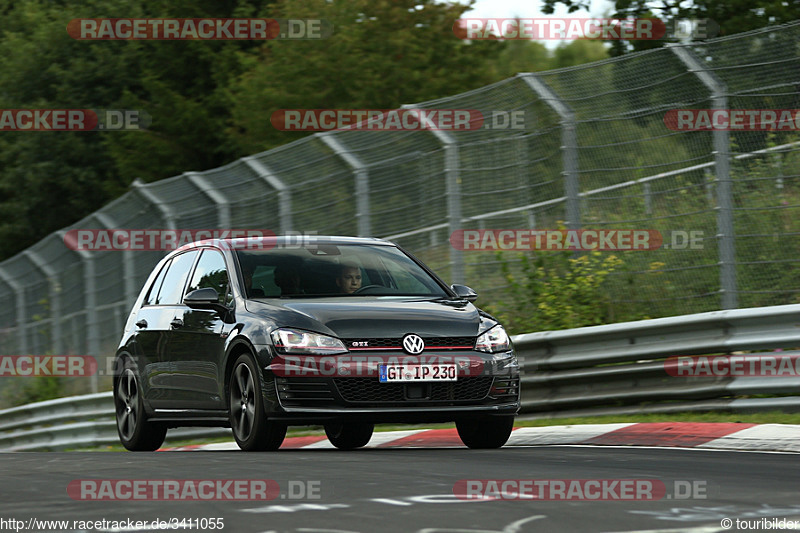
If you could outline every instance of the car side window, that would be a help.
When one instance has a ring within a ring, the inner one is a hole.
[[[216,290],[219,296],[220,303],[226,303],[227,299],[229,283],[229,279],[224,259],[221,253],[215,250],[204,249],[195,269],[192,279],[187,288],[185,294],[197,289],[204,288],[212,288]]]
[[[158,275],[149,289],[148,293],[143,305],[157,305],[157,298],[159,291],[162,286],[164,278],[172,261],[168,261],[162,268]]]
[[[156,304],[161,305],[176,305],[180,303],[184,287],[192,265],[198,253],[197,249],[179,255],[173,259],[165,277],[157,298]]]

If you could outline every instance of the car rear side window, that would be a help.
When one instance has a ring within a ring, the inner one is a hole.
[[[186,294],[194,290],[202,288],[212,288],[216,290],[219,296],[220,303],[225,303],[228,290],[228,275],[224,259],[221,253],[217,251],[209,249],[204,249],[196,267],[191,281],[186,290]]]
[[[197,249],[177,256],[173,259],[165,277],[155,304],[160,305],[176,305],[180,303],[183,290],[192,265],[198,253]]]
[[[145,300],[144,305],[157,305],[157,297],[162,286],[164,278],[171,263],[169,260],[162,268],[155,280],[149,289],[148,294]]]

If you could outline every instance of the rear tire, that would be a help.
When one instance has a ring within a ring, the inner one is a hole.
[[[470,448],[477,449],[492,449],[502,447],[508,440],[513,429],[514,419],[513,415],[506,417],[486,417],[473,420],[459,421],[456,422],[457,431],[462,442]]]
[[[230,415],[231,426],[234,437],[241,450],[248,451],[272,451],[280,448],[288,427],[284,424],[268,420],[266,416],[262,398],[261,382],[254,362],[250,354],[243,354],[235,361],[229,385]]]
[[[165,439],[167,428],[164,424],[148,421],[145,413],[141,388],[135,365],[129,358],[124,357],[121,375],[114,380],[114,398],[118,435],[123,446],[130,451],[154,451],[161,447]]]
[[[326,434],[330,442],[337,448],[343,450],[351,450],[365,446],[371,439],[374,429],[374,424],[368,423],[346,422],[338,421],[329,423],[324,426]]]

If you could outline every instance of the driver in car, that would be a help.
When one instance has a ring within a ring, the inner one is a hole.
[[[341,293],[351,294],[361,288],[362,280],[361,270],[358,265],[351,263],[341,263],[339,274],[336,279],[336,283]]]

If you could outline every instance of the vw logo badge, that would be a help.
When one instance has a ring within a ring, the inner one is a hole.
[[[423,339],[419,336],[414,334],[407,334],[403,339],[402,343],[404,350],[408,353],[413,355],[420,354],[424,350],[425,346]]]

